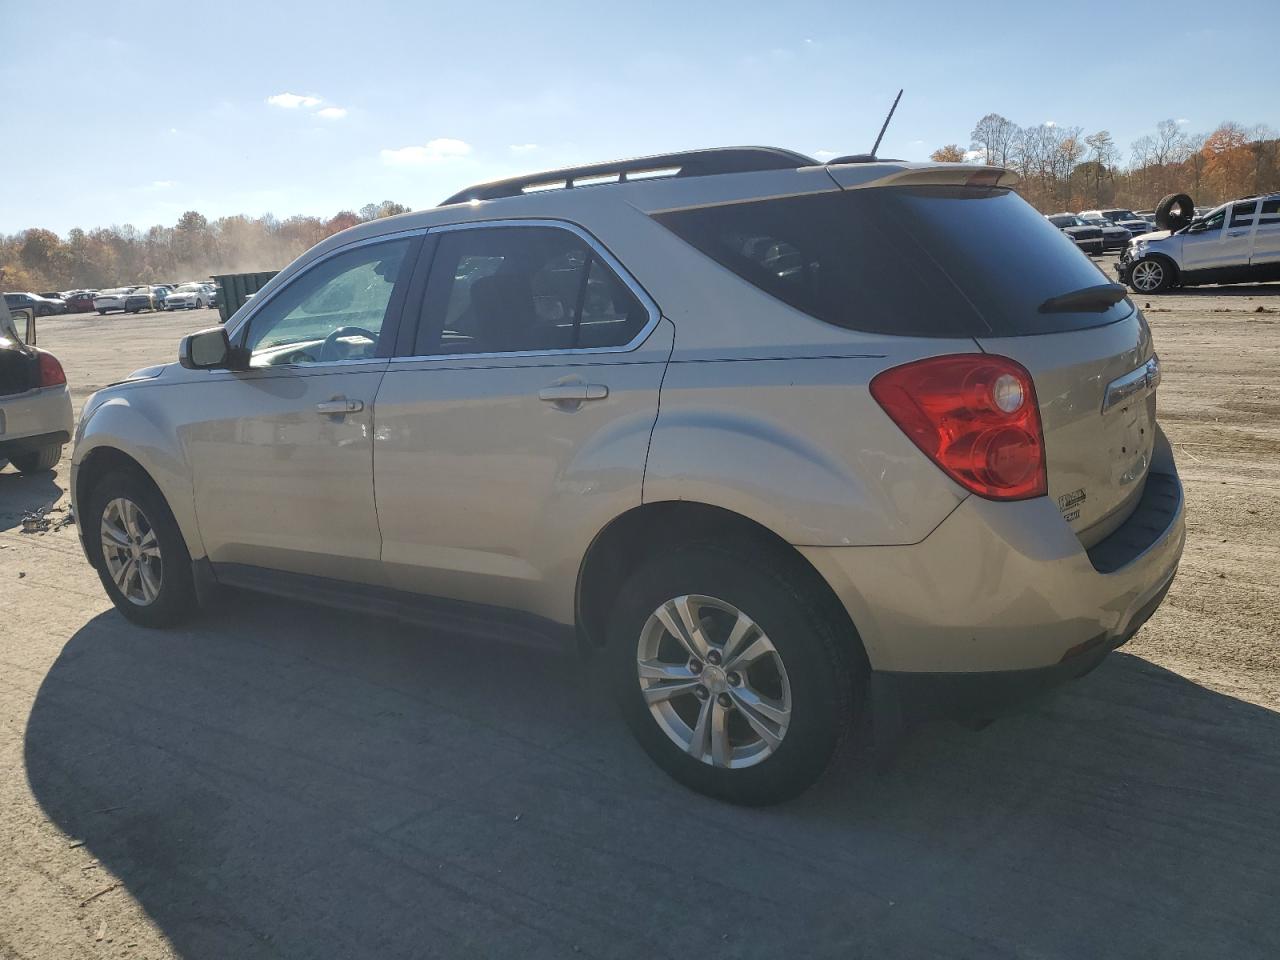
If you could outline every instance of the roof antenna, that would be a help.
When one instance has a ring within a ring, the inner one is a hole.
[[[876,158],[883,137],[892,118],[904,91],[900,89],[881,128],[870,153],[870,158]]]

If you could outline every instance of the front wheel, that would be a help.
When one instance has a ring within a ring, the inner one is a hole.
[[[673,778],[696,791],[733,803],[760,806],[796,797],[822,776],[851,725],[854,686],[848,646],[818,599],[765,562],[749,562],[741,552],[709,544],[678,549],[649,561],[627,580],[616,605],[608,639],[614,690],[631,731],[651,758]]]
[[[109,473],[91,490],[85,515],[80,521],[90,558],[111,601],[125,617],[144,626],[155,627],[171,625],[187,617],[196,607],[190,557],[178,525],[160,492],[145,475],[131,469]]]
[[[103,309],[96,310],[100,316],[105,316],[107,312],[107,310]]]
[[[53,444],[34,451],[13,456],[12,463],[19,472],[26,474],[47,471],[53,469],[61,459],[63,447],[61,444]]]
[[[1138,260],[1130,269],[1129,284],[1134,291],[1146,294],[1163,292],[1173,285],[1173,272],[1168,263],[1158,258],[1149,257]]]

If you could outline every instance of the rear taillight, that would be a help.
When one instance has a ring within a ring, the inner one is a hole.
[[[38,354],[39,376],[40,387],[46,387],[60,385],[66,383],[65,373],[60,363],[54,355],[40,350]]]
[[[995,500],[1019,500],[1045,495],[1047,487],[1042,428],[1032,378],[1025,368],[1009,358],[980,354],[936,356],[879,373],[870,383],[871,394],[901,430],[947,474],[971,492]]]

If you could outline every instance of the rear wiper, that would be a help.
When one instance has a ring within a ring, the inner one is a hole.
[[[1126,297],[1126,288],[1118,283],[1107,283],[1080,289],[1069,293],[1047,299],[1038,308],[1040,313],[1051,313],[1084,311],[1089,312],[1102,312]]]

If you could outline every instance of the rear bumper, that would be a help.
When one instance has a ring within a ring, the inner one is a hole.
[[[1132,516],[1108,538],[1086,552],[1049,498],[1001,504],[970,496],[922,542],[910,546],[800,548],[837,593],[857,627],[873,671],[889,674],[915,674],[920,684],[1020,685],[1019,678],[990,679],[972,675],[1046,670],[1026,679],[1037,685],[1043,678],[1075,675],[1086,657],[1099,656],[1126,641],[1158,606],[1175,574],[1185,542],[1182,491],[1168,443],[1160,432],[1145,492]],[[965,676],[941,682],[935,677],[949,673]]]
[[[30,391],[21,395],[0,398],[0,458],[8,459],[12,455],[30,452],[55,443],[67,443],[74,426],[70,396],[65,384]]]

